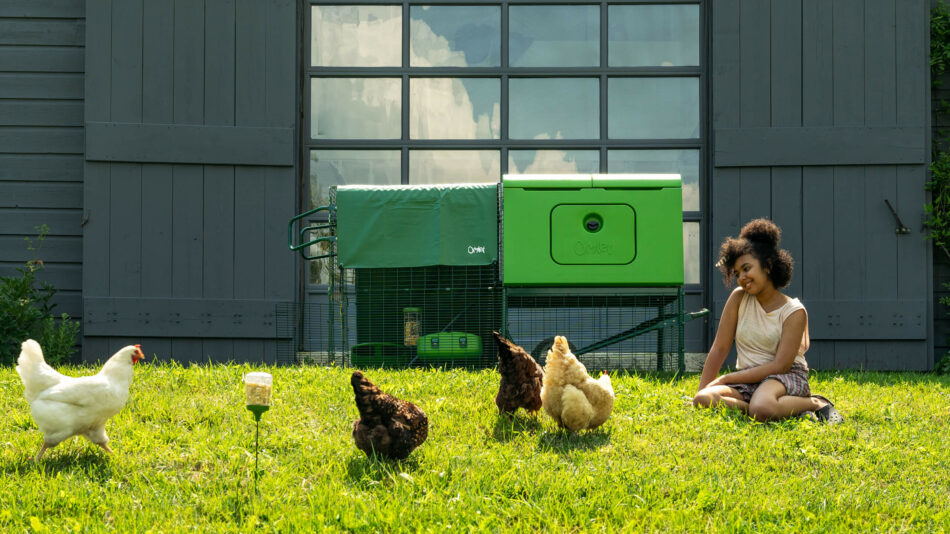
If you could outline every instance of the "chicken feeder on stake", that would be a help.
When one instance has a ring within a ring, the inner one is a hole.
[[[245,375],[244,380],[245,386],[246,408],[254,414],[256,424],[255,445],[255,468],[254,472],[255,484],[255,493],[257,490],[258,468],[259,424],[262,414],[269,409],[272,389],[272,375],[265,372],[253,372]]]

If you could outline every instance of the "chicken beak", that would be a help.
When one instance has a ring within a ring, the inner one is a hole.
[[[145,359],[145,356],[141,349],[139,344],[135,345],[136,349],[137,350],[133,353],[132,358],[133,365],[139,361]]]

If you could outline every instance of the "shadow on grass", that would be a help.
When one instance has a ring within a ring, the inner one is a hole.
[[[529,415],[518,412],[510,416],[498,413],[493,430],[492,435],[495,440],[499,442],[507,442],[525,433],[535,433],[540,431],[543,427],[540,418],[540,413]]]
[[[419,466],[417,456],[410,455],[406,460],[392,460],[376,455],[369,457],[361,453],[352,457],[347,464],[347,477],[354,483],[358,485],[369,486],[390,481],[404,473],[411,473],[417,470]]]
[[[81,473],[93,480],[103,482],[112,478],[113,472],[110,460],[105,454],[101,454],[91,450],[75,451],[58,451],[53,450],[47,452],[39,462],[32,460],[34,451],[22,455],[8,462],[0,464],[0,472],[9,475],[17,475],[40,472],[46,475],[53,475],[61,473]]]
[[[538,448],[543,451],[551,451],[562,454],[577,450],[591,450],[600,448],[609,443],[610,439],[610,433],[600,428],[589,431],[573,432],[566,430],[560,430],[553,432],[545,432],[539,436],[538,444]]]

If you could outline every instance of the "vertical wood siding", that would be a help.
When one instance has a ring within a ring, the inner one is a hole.
[[[38,277],[59,289],[54,299],[57,313],[65,312],[77,319],[81,315],[82,253],[82,219],[83,85],[85,26],[84,0],[8,0],[0,3],[0,276],[17,276],[16,269],[33,257],[23,238],[37,236],[37,227],[46,224],[50,232],[37,256],[44,261],[45,267]]]
[[[796,259],[796,271],[788,293],[801,298],[809,310],[813,345],[807,356],[813,368],[926,369],[932,366],[932,276],[930,249],[921,229],[929,148],[928,2],[924,0],[770,0],[729,0],[712,3],[712,79],[713,131],[711,250],[753,217],[770,217],[783,228],[783,245]],[[748,163],[727,150],[739,140],[785,139],[783,146],[764,145],[764,153],[748,154]],[[818,156],[805,148],[816,134],[842,145],[840,163],[835,164],[835,146]],[[877,135],[898,135],[913,141],[909,146],[888,147],[888,137],[883,138],[884,151],[872,143]],[[893,205],[912,233],[898,236],[885,199]],[[712,284],[712,297],[718,313],[728,293],[721,285]],[[865,139],[868,145],[847,146],[848,139]],[[798,154],[801,165],[789,164],[788,154]],[[854,164],[854,155],[877,164]]]
[[[294,256],[285,251],[285,223],[295,212],[296,183],[293,144],[296,97],[296,4],[291,0],[87,0],[87,19],[89,28],[86,91],[97,96],[87,101],[86,122],[109,127],[89,129],[90,135],[132,125],[148,134],[113,149],[86,155],[85,199],[88,219],[84,241],[84,303],[87,313],[86,360],[107,356],[113,348],[134,338],[150,353],[184,362],[219,361],[276,362],[278,337],[273,324],[276,304],[295,299]],[[238,157],[248,146],[215,146],[216,134],[249,126],[247,140],[264,128],[289,142],[290,150],[259,164],[203,164],[161,126],[196,125],[192,135],[210,139],[220,155]],[[163,141],[163,161],[150,157],[146,138]]]

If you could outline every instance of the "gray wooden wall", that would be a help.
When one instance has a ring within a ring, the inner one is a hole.
[[[929,152],[928,0],[718,0],[712,3],[712,120],[711,245],[716,246],[726,235],[736,235],[742,224],[755,217],[769,216],[784,228],[784,245],[797,260],[796,275],[788,293],[801,297],[808,309],[813,343],[807,358],[814,368],[928,369],[933,361],[932,272],[930,246],[922,234],[924,191]],[[884,200],[889,200],[911,232],[900,236]],[[712,286],[717,313],[728,293],[721,285]]]
[[[84,0],[3,0],[0,4],[0,276],[17,276],[15,269],[32,257],[23,238],[37,235],[35,228],[44,224],[51,230],[38,255],[46,265],[39,277],[59,288],[56,312],[65,312],[74,317],[81,316],[82,260],[81,216],[82,198],[84,22]]]
[[[146,354],[183,361],[276,361],[278,343],[290,341],[278,336],[274,308],[295,298],[295,256],[286,250],[286,222],[296,213],[295,126],[297,103],[297,5],[291,0],[86,0],[85,155],[83,260],[84,360],[106,357],[124,343],[141,343]]]

